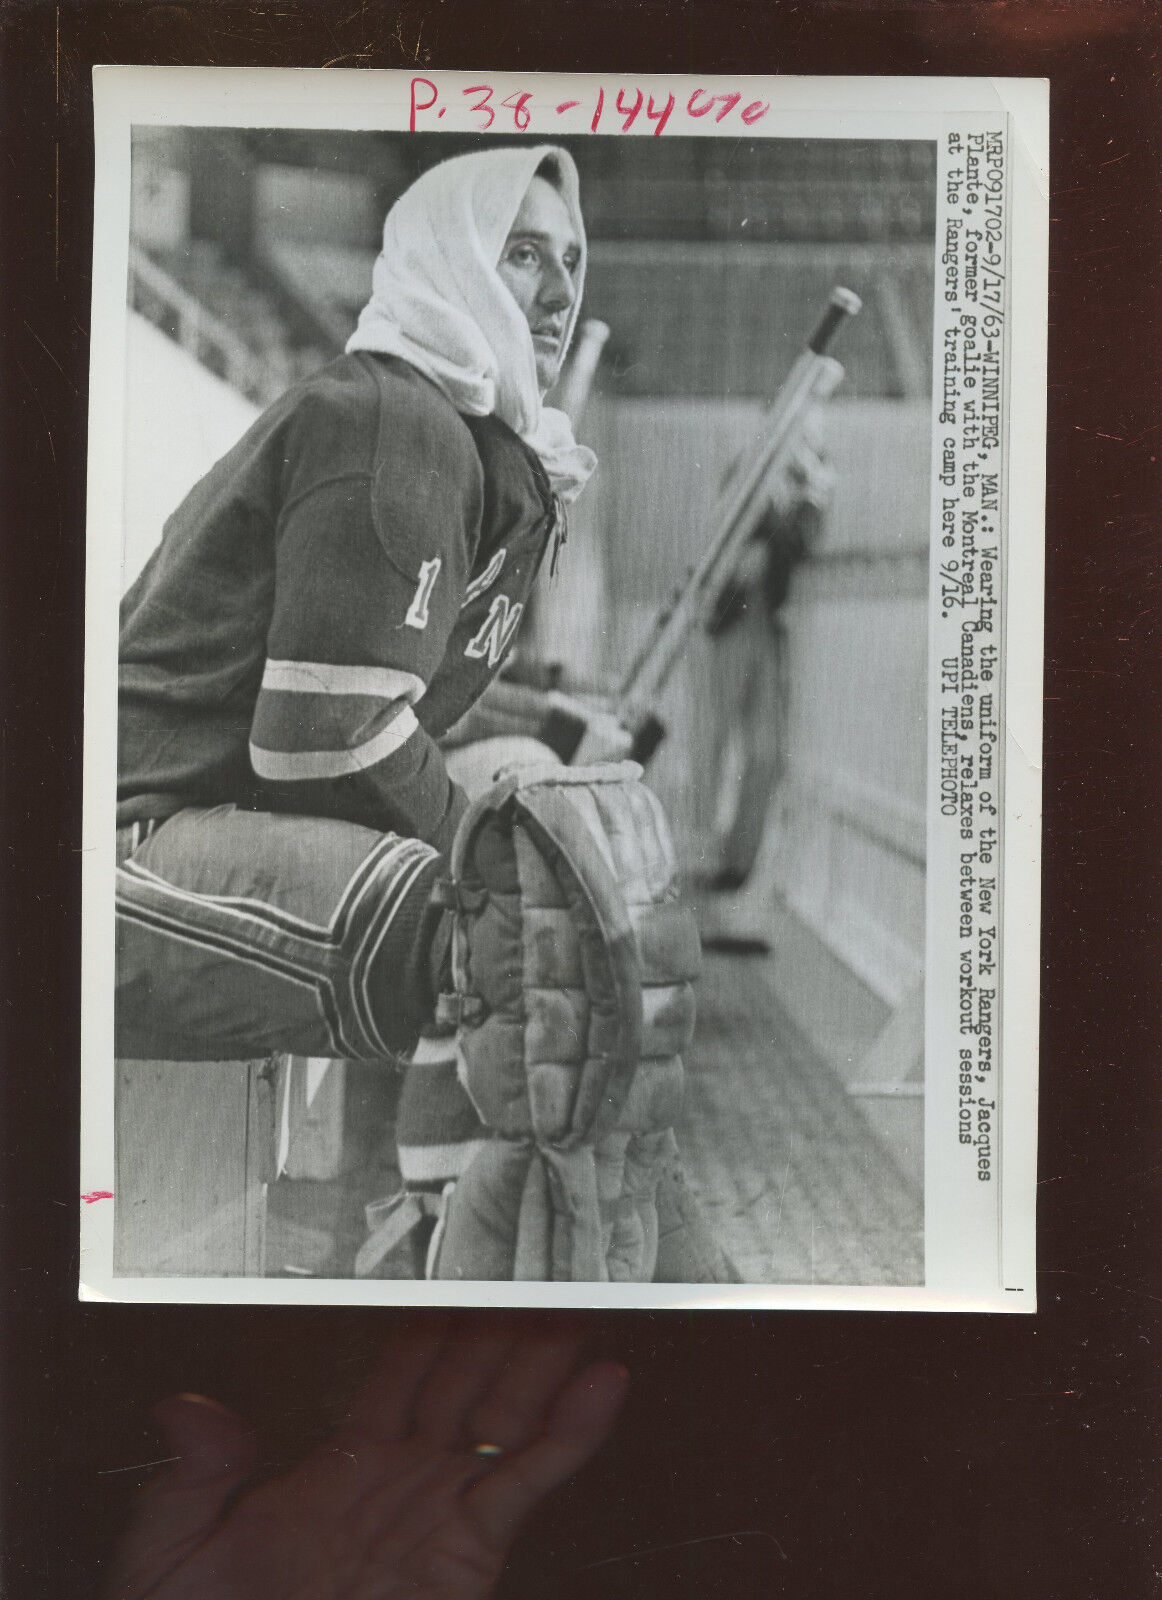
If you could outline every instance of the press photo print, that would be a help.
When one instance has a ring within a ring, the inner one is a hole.
[[[98,67],[90,469],[81,1295],[94,1299],[311,1303],[1033,1310],[1047,95],[1043,83],[998,80],[565,77]]]

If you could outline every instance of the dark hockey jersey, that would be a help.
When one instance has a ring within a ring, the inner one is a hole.
[[[161,543],[122,604],[118,825],[196,805],[224,803],[345,819],[447,845],[464,806],[435,741],[468,709],[495,675],[511,643],[555,521],[549,481],[536,455],[500,419],[463,417],[416,369],[397,359],[362,353],[341,357],[270,407],[168,518]]]

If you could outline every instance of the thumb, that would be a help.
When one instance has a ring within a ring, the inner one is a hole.
[[[144,1594],[171,1566],[215,1530],[227,1498],[254,1469],[258,1445],[252,1429],[242,1419],[218,1403],[196,1394],[171,1395],[154,1407],[152,1417],[161,1437],[167,1468],[140,1493],[130,1527],[118,1551],[117,1580],[111,1593],[121,1600]]]
[[[251,1426],[224,1406],[201,1395],[179,1394],[164,1399],[153,1408],[152,1417],[161,1435],[167,1454],[176,1457],[171,1472],[158,1482],[157,1488],[203,1489],[208,1493],[213,1486],[220,1502],[233,1487],[252,1471],[257,1453],[257,1442]]]

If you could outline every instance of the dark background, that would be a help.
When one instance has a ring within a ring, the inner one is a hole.
[[[3,1595],[9,1600],[90,1594],[129,1494],[158,1450],[144,1420],[151,1400],[174,1389],[202,1389],[255,1417],[280,1459],[317,1434],[391,1326],[419,1315],[384,1311],[78,1305],[76,1301],[79,899],[86,399],[92,196],[90,64],[120,62],[652,71],[1048,75],[1053,85],[1045,874],[1039,1314],[1033,1318],[843,1314],[592,1315],[594,1345],[620,1354],[635,1375],[631,1405],[611,1448],[530,1530],[501,1592],[511,1599],[758,1595],[1131,1600],[1154,1592],[1159,1307],[1158,872],[1159,321],[1159,12],[1134,0],[856,5],[586,0],[585,5],[297,3],[162,5],[1,0],[0,248],[3,252],[2,440],[6,1001],[2,1010],[5,1252]]]

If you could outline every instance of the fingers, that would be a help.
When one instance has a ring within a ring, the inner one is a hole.
[[[152,1416],[160,1431],[167,1451],[180,1458],[158,1486],[169,1490],[199,1486],[214,1487],[222,1499],[235,1484],[252,1471],[257,1453],[257,1441],[249,1425],[225,1407],[201,1395],[181,1394],[168,1397],[154,1407]]]
[[[445,1340],[438,1334],[412,1338],[395,1338],[382,1352],[376,1365],[355,1401],[341,1435],[353,1433],[370,1437],[381,1443],[393,1442],[403,1436],[411,1426],[418,1397],[427,1376],[436,1365],[445,1346]]]
[[[503,1463],[470,1491],[465,1500],[486,1539],[495,1547],[506,1546],[522,1521],[542,1497],[577,1471],[597,1450],[610,1433],[628,1390],[628,1372],[614,1363],[600,1363],[586,1369],[565,1386],[553,1408],[543,1432],[526,1449]]]
[[[470,1341],[458,1341],[447,1345],[428,1375],[415,1405],[414,1431],[433,1443],[447,1447],[466,1446],[472,1442],[468,1437],[468,1414],[493,1385],[515,1343],[512,1336],[499,1332],[482,1332]]]
[[[458,1339],[436,1337],[392,1342],[361,1392],[342,1434],[359,1435],[387,1444],[412,1433],[440,1447],[461,1450],[479,1442],[494,1443],[507,1452],[521,1450],[541,1435],[545,1425],[545,1414],[577,1358],[583,1342],[581,1336],[519,1337],[500,1329],[481,1327]]]
[[[147,1594],[153,1582],[183,1553],[216,1530],[227,1498],[253,1469],[258,1445],[250,1426],[223,1407],[198,1395],[176,1395],[160,1402],[153,1411],[166,1454],[179,1458],[140,1495],[131,1526],[121,1540],[114,1567],[111,1595],[128,1597]]]
[[[611,715],[599,712],[590,712],[587,717],[585,731],[574,757],[574,765],[585,765],[622,760],[627,756],[633,745],[633,736]]]
[[[522,1449],[533,1441],[543,1429],[546,1409],[556,1396],[578,1357],[583,1341],[579,1336],[520,1343],[509,1354],[509,1358],[490,1388],[472,1410],[468,1419],[467,1436],[472,1443],[486,1442],[500,1447],[507,1452]]]

